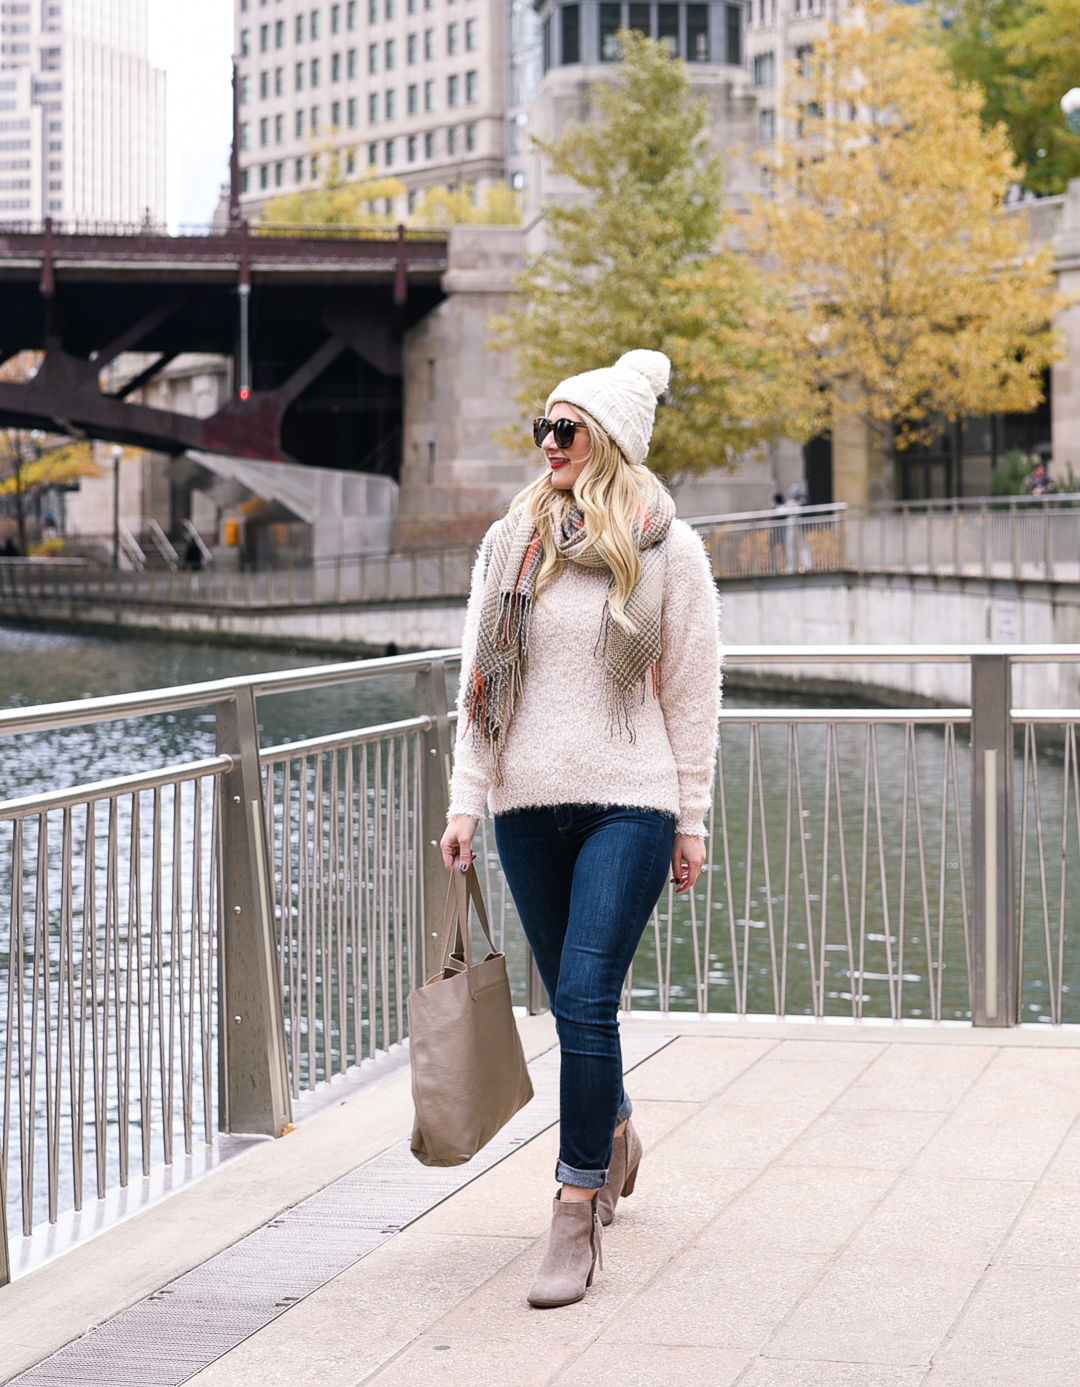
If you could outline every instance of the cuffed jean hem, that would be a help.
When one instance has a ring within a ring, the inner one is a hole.
[[[618,1111],[616,1122],[617,1126],[628,1120],[632,1114],[633,1108],[630,1098],[624,1091],[623,1098]]]
[[[592,1189],[601,1189],[608,1181],[608,1170],[592,1171],[577,1170],[560,1160],[557,1164],[555,1177],[557,1182],[581,1188]]]

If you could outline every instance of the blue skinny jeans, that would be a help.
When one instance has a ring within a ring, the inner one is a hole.
[[[630,1115],[631,1105],[624,1088],[617,1014],[626,973],[669,873],[676,825],[672,816],[648,809],[567,804],[549,808],[521,810],[495,816],[496,842],[507,881],[553,1008],[561,1047],[560,1151],[555,1178],[562,1183],[595,1190],[606,1184],[616,1126]]]

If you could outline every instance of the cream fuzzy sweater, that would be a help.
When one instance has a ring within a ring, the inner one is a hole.
[[[720,687],[719,600],[707,556],[699,537],[683,522],[674,519],[668,535],[663,597],[659,697],[649,687],[642,703],[632,709],[633,736],[609,727],[603,657],[596,651],[610,575],[570,564],[534,605],[531,619],[527,673],[502,752],[502,784],[495,785],[490,751],[473,743],[464,693],[475,653],[490,533],[483,542],[474,571],[463,637],[461,691],[458,702],[458,734],[449,813],[482,818],[488,805],[496,815],[516,809],[568,803],[644,807],[674,815],[679,833],[704,836],[704,817],[711,802]]]

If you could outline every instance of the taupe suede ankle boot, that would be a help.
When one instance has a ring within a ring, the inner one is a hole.
[[[553,1201],[553,1217],[545,1257],[528,1293],[528,1303],[539,1308],[552,1308],[580,1301],[591,1283],[597,1261],[602,1266],[601,1243],[601,1229],[597,1213],[597,1195],[586,1201],[562,1201],[557,1193]]]
[[[624,1132],[615,1137],[608,1181],[600,1190],[598,1196],[598,1212],[601,1223],[606,1226],[612,1223],[618,1198],[630,1195],[634,1189],[643,1148],[639,1137],[633,1125],[632,1119],[628,1119]]]

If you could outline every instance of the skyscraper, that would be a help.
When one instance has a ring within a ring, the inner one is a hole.
[[[0,221],[35,220],[49,216],[59,220],[124,223],[165,221],[165,74],[150,65],[147,54],[147,0],[0,0]]]

